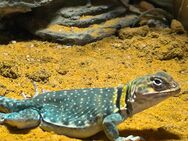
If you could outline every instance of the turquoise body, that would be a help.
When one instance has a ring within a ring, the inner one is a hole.
[[[28,128],[40,125],[44,129],[48,131],[53,131],[59,134],[62,134],[73,137],[84,138],[91,136],[102,130],[102,125],[104,118],[118,111],[117,103],[114,101],[117,96],[117,88],[85,88],[87,89],[64,90],[60,91],[48,92],[41,94],[29,99],[17,100],[12,99],[5,97],[0,97],[0,111],[5,113],[1,113],[1,118],[4,122],[9,124],[18,128]]]

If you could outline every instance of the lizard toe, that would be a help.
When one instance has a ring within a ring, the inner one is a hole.
[[[131,135],[127,137],[120,137],[114,141],[145,141],[144,138],[143,138],[139,136],[135,136]]]
[[[5,114],[4,113],[0,113],[0,124],[4,124],[3,123],[5,119],[4,118]]]
[[[144,138],[143,138],[139,136],[135,136],[131,135],[125,138],[131,141],[145,141]],[[126,141],[126,140],[125,139],[125,141]]]

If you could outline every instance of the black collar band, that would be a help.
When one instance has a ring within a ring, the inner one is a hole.
[[[132,111],[133,111],[132,106],[132,104],[127,100],[130,98],[131,90],[130,92],[130,87],[127,83],[126,96],[125,102],[126,104],[126,109],[127,115],[131,115]]]
[[[117,87],[117,95],[116,102],[116,106],[119,110],[120,112],[120,105],[121,97],[123,90],[123,86],[121,85]]]

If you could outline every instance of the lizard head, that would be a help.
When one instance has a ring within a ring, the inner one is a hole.
[[[127,96],[126,100],[129,105],[131,105],[132,108],[131,113],[133,114],[141,111],[159,103],[160,102],[171,96],[173,96],[179,93],[180,91],[180,87],[179,85],[171,76],[164,72],[157,72],[159,73],[144,76],[136,79],[129,83],[128,82],[127,89]]]

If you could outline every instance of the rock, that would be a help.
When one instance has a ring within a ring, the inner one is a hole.
[[[20,75],[18,71],[18,67],[16,66],[14,62],[10,61],[2,61],[4,62],[0,62],[0,75],[5,76],[3,77],[15,79],[19,77]]]
[[[116,0],[106,1],[92,1],[91,5],[87,4],[88,0],[76,1],[78,0],[64,0],[62,3],[62,0],[22,0],[16,1],[8,0],[4,0],[0,2],[0,13],[5,17],[9,23],[16,23],[9,26],[14,27],[18,26],[28,31],[35,35],[40,37],[43,39],[62,43],[68,45],[82,45],[99,40],[117,33],[120,28],[129,26],[134,24],[137,18],[138,20],[138,15],[129,13],[126,16],[125,14],[127,10],[120,2]],[[5,15],[20,12],[24,13],[17,16],[4,16]]]
[[[67,30],[67,27],[59,25],[52,25],[45,29],[37,30],[34,34],[44,39],[46,39],[63,43],[69,45],[82,45],[99,40],[112,35],[115,34],[120,27],[125,27],[130,26],[137,17],[138,16],[128,16],[121,18],[113,19],[107,22],[103,23],[99,25],[92,26],[88,28],[81,29],[74,27],[73,26],[72,30]]]
[[[147,2],[148,1],[142,1],[139,3],[139,7],[144,10],[146,11],[147,10],[155,8],[152,4]]]
[[[77,16],[76,13],[74,13],[72,14],[76,16],[71,16],[69,17],[71,18],[64,17],[66,18],[62,17],[56,18],[57,19],[52,22],[55,23],[56,23],[60,25],[70,26],[83,27],[87,27],[93,24],[104,22],[113,18],[117,17],[121,15],[126,12],[125,8],[121,7],[118,7],[108,12],[105,12],[101,14],[92,16],[91,15],[89,16],[83,16],[89,12],[89,10],[90,9],[91,9],[90,11],[94,11],[93,9],[98,6],[93,6],[95,7],[92,7],[88,9],[85,12],[87,13],[81,12],[84,14],[82,15],[81,16],[79,12],[77,12]],[[78,8],[76,8],[72,8],[72,10],[74,11],[73,9],[74,9],[77,11],[80,11],[76,9]],[[63,13],[64,10],[62,9],[61,13]],[[82,6],[84,8],[79,8],[83,10],[85,8]],[[99,9],[100,11],[100,8]],[[97,10],[96,11],[97,13]]]
[[[185,56],[185,54],[184,56],[185,52],[183,48],[183,45],[176,41],[170,41],[168,44],[164,45],[159,48],[156,48],[155,51],[156,58],[160,60],[169,60],[174,59],[176,58],[180,60],[181,59]]]
[[[64,65],[62,65],[57,69],[56,70],[57,72],[62,75],[66,75],[69,71],[69,68],[64,67]]]
[[[45,83],[50,79],[48,78],[52,75],[50,73],[43,69],[41,70],[35,71],[31,73],[26,74],[27,77],[32,80],[36,82],[40,82]]]
[[[36,0],[38,1],[34,0],[21,0],[17,1],[11,0],[1,0],[0,3],[0,15],[3,16],[8,14],[17,13],[24,13],[30,11],[31,11],[32,8],[39,7],[44,5],[52,1],[53,0]]]
[[[76,19],[81,16],[84,15],[88,15],[94,13],[102,13],[109,9],[110,8],[114,7],[111,5],[101,5],[97,6],[93,5],[94,6],[86,6],[88,5],[84,6],[70,7],[68,7],[60,9],[59,14],[63,17],[67,18]]]
[[[44,39],[48,39],[49,40],[59,42],[68,45],[83,45],[95,41],[99,40],[112,35],[116,33],[120,28],[129,26],[134,23],[138,16],[136,15],[132,15],[122,16],[127,10],[122,6],[103,3],[104,4],[90,6],[84,5],[72,6],[72,5],[65,7],[55,7],[55,5],[53,9],[48,8],[48,6],[38,10],[33,10],[32,17],[26,16],[21,18],[19,24],[20,24],[33,34],[34,34]],[[42,15],[46,15],[45,17]]]
[[[178,33],[176,34],[181,34],[185,33],[185,30],[183,26],[180,21],[179,21],[175,19],[173,19],[170,26],[173,32]]]
[[[141,27],[131,28],[129,27],[121,29],[119,33],[119,37],[122,39],[130,39],[135,36],[140,36],[144,37],[148,34],[149,30],[149,27],[147,26],[143,26]]]

